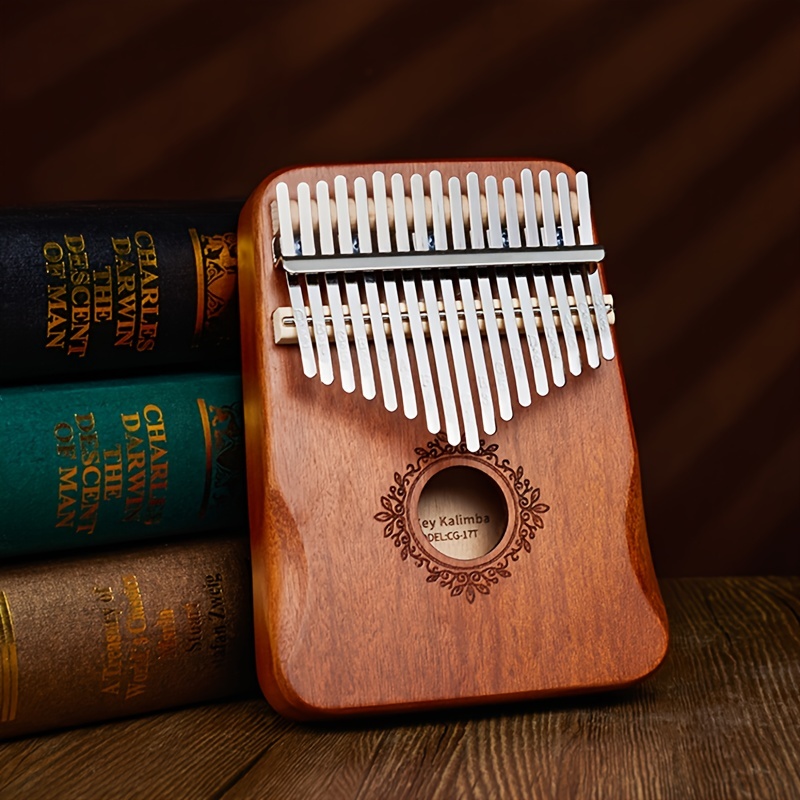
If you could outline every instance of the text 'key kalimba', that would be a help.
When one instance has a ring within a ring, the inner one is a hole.
[[[597,265],[605,253],[593,240],[587,179],[583,172],[575,176],[573,188],[566,173],[521,169],[517,175],[469,174],[445,176],[436,169],[407,175],[376,170],[355,177],[338,174],[314,182],[276,183],[273,214],[276,264],[286,272],[291,308],[275,310],[276,342],[296,341],[304,373],[331,385],[337,371],[343,389],[371,399],[380,391],[386,410],[401,409],[410,420],[419,415],[419,397],[429,432],[444,430],[451,445],[464,440],[470,452],[479,450],[481,429],[487,436],[496,432],[496,418],[511,419],[514,400],[523,407],[532,404],[532,388],[539,396],[565,384],[567,374],[580,375],[584,362],[593,368],[615,355],[612,338],[613,304],[603,292]]]

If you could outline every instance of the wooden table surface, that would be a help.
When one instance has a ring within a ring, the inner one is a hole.
[[[669,657],[656,675],[635,689],[616,693],[454,713],[320,725],[298,725],[280,718],[261,699],[247,699],[23,739],[0,745],[0,798],[327,798],[459,798],[463,797],[608,798],[800,798],[800,577],[667,580],[663,586],[673,632]]]

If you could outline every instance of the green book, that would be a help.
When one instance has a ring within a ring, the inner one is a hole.
[[[98,544],[239,527],[246,521],[244,450],[240,375],[223,373],[195,373],[189,374],[19,387],[0,388],[0,432],[6,445],[0,464],[0,556],[70,549]]]

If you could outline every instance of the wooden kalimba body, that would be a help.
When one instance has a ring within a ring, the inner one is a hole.
[[[268,178],[252,195],[241,215],[239,237],[246,429],[258,668],[263,691],[276,709],[297,719],[513,700],[626,686],[651,673],[663,659],[667,644],[666,619],[647,548],[635,444],[613,332],[613,301],[603,290],[601,247],[595,244],[586,176],[554,162],[491,161],[362,165],[289,169]]]

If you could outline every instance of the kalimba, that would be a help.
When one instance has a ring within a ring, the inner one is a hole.
[[[298,719],[503,701],[626,686],[654,671],[668,646],[666,619],[650,559],[642,509],[638,461],[612,327],[615,311],[602,279],[603,248],[595,242],[586,176],[554,162],[487,161],[305,167],[280,172],[261,183],[240,217],[239,245],[246,430],[258,669],[263,691],[276,709]]]

